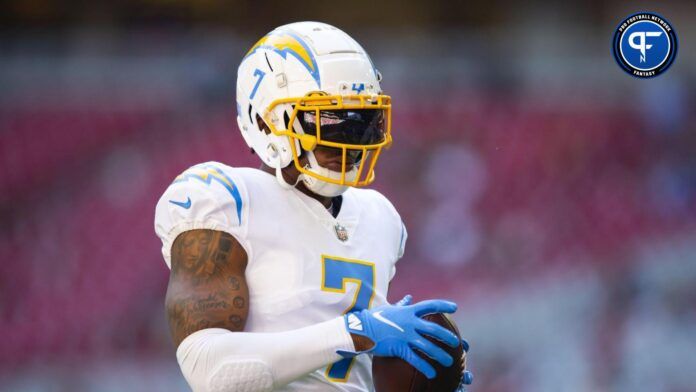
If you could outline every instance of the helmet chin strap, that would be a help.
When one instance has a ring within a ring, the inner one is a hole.
[[[307,174],[302,174],[298,177],[302,179],[306,187],[312,192],[325,197],[333,197],[343,194],[348,188],[348,186],[335,184],[320,180]],[[319,165],[312,151],[307,151],[308,163],[305,168],[319,175],[337,180],[341,179],[341,173],[333,171]],[[357,168],[353,167],[346,175],[345,179],[352,182],[357,174]]]
[[[282,188],[285,189],[291,189],[295,187],[300,180],[299,175],[295,183],[295,184],[290,185],[292,184],[287,183],[283,175],[281,166],[280,159],[276,160],[275,170],[275,174],[277,181]]]
[[[278,183],[284,189],[293,189],[301,179],[307,188],[314,193],[326,197],[335,197],[340,195],[346,191],[349,186],[335,184],[319,180],[320,179],[304,174],[300,174],[294,184],[289,184],[285,179],[282,172],[282,168],[280,163],[280,159],[277,159],[275,167],[275,175]],[[341,173],[332,171],[319,165],[313,153],[307,150],[308,159],[309,163],[305,167],[306,169],[323,176],[338,180],[341,178]],[[345,177],[347,181],[352,181],[357,174],[357,168],[354,167],[351,171],[347,172]]]

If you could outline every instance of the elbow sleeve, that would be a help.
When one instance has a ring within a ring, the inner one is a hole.
[[[341,359],[335,351],[354,351],[352,339],[346,329],[342,316],[328,321],[303,328],[284,332],[270,333],[236,332],[218,328],[203,329],[192,334],[182,341],[177,350],[177,359],[184,376],[194,392],[266,392],[286,384],[315,370]]]

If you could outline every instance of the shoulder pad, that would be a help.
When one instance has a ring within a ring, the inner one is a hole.
[[[172,244],[178,235],[185,231],[199,229],[206,229],[226,232],[234,236],[249,253],[248,241],[246,239],[247,229],[246,218],[248,214],[247,192],[241,176],[236,175],[234,169],[216,162],[208,162],[191,167],[175,178],[171,185],[167,188],[157,204],[155,214],[155,231],[162,241],[162,252],[166,263],[170,266],[170,253]]]

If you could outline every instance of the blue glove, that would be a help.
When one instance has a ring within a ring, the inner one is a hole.
[[[457,306],[453,302],[441,300],[427,300],[410,306],[411,296],[409,295],[394,305],[387,304],[373,309],[362,310],[350,313],[345,316],[346,327],[349,333],[364,336],[370,339],[374,344],[370,349],[356,353],[338,352],[343,356],[348,357],[368,352],[376,356],[399,357],[407,362],[430,379],[435,377],[436,371],[429,363],[414,352],[414,348],[419,350],[447,368],[453,364],[452,357],[435,344],[423,337],[427,335],[445,343],[453,348],[462,343],[456,335],[444,328],[432,322],[421,319],[423,315],[434,313],[455,313]]]
[[[468,342],[462,338],[461,342],[464,351],[462,360],[463,362],[464,368],[461,379],[460,384],[455,392],[466,392],[466,385],[469,385],[473,383],[473,375],[470,371],[466,370],[467,364],[467,355],[470,347]]]

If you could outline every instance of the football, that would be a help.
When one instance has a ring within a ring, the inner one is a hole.
[[[374,357],[372,365],[373,377],[376,392],[454,392],[459,385],[465,366],[465,358],[462,345],[453,348],[430,337],[425,337],[444,349],[454,360],[452,366],[444,367],[424,354],[420,353],[437,371],[436,378],[428,379],[421,373],[400,358],[386,357]],[[423,318],[446,328],[461,338],[457,326],[447,314],[437,313],[424,316]]]

